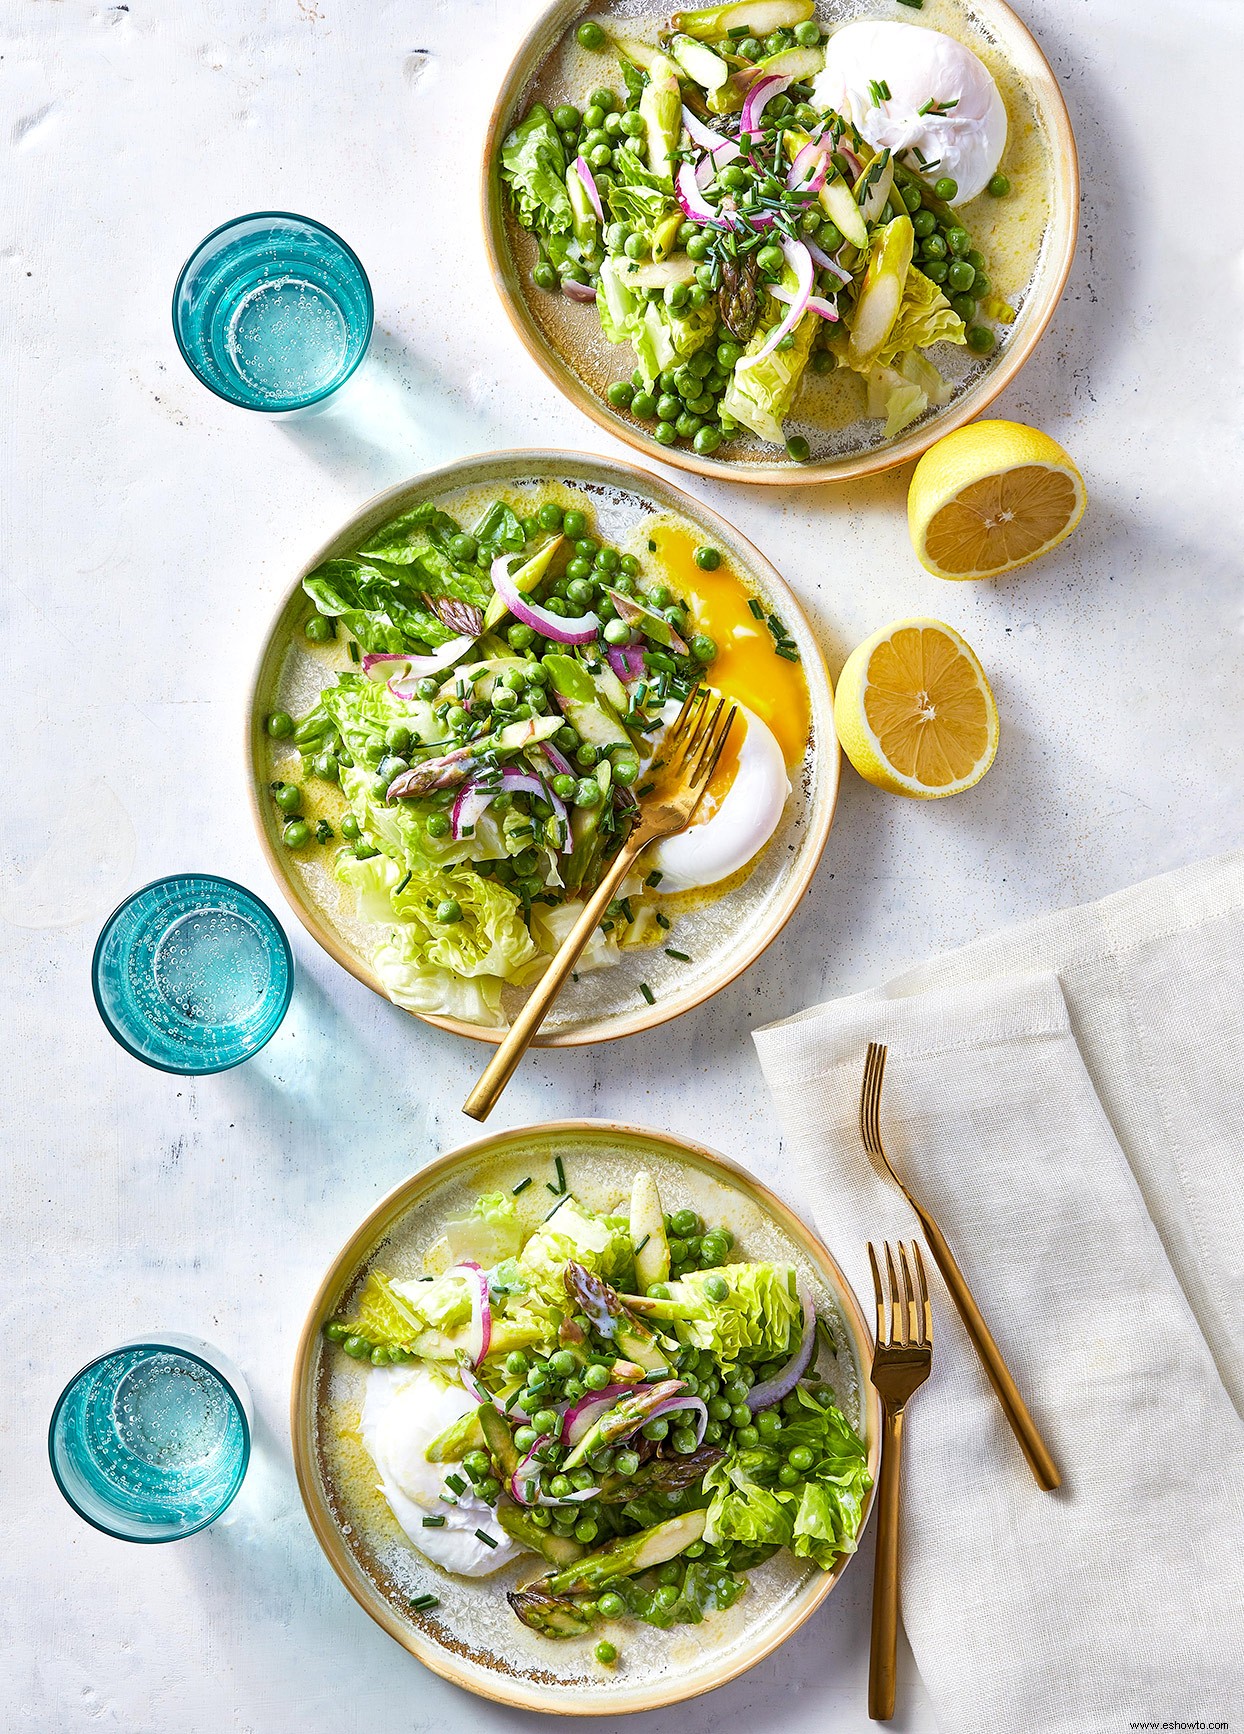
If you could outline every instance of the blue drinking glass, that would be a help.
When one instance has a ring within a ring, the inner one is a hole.
[[[206,1345],[176,1336],[126,1345],[91,1362],[74,1377],[57,1402],[48,1431],[51,1468],[62,1494],[84,1520],[113,1537],[146,1544],[176,1540],[206,1527],[224,1512],[241,1486],[248,1465],[251,1440],[249,1397],[243,1380],[230,1363]]]
[[[293,959],[286,936],[268,907],[244,887],[213,875],[185,874],[159,879],[126,899],[105,924],[96,945],[91,973],[97,1007],[112,1036],[134,1056],[164,1071],[198,1075],[226,1070],[258,1053],[280,1025],[289,1004],[293,983]]]
[[[359,259],[341,238],[314,220],[288,213],[262,212],[235,219],[210,233],[183,266],[173,296],[173,326],[184,359],[204,384],[233,405],[269,412],[289,411],[316,403],[338,389],[357,367],[368,347],[374,321],[371,288]]]

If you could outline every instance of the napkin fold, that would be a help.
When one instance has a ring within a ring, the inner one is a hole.
[[[1244,852],[1195,866],[934,959],[876,991],[821,1006],[754,1034],[792,1165],[791,1183],[873,1316],[865,1242],[918,1236],[919,1225],[896,1187],[876,1177],[859,1143],[858,1099],[867,1042],[889,1044],[881,1121],[888,1154],[941,1224],[1064,1477],[1061,1491],[1043,1494],[1034,1483],[931,1259],[935,1326],[934,1373],[910,1404],[905,1437],[901,1585],[904,1626],[944,1734],[1092,1734],[1167,1726],[1244,1726],[1244,1108]]]

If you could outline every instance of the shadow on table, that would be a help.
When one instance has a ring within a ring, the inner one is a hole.
[[[388,331],[377,326],[367,356],[351,379],[326,401],[281,419],[281,432],[336,477],[376,492],[453,459],[506,443],[489,419],[463,403],[432,365]]]

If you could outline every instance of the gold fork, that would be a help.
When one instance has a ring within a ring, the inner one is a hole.
[[[876,1345],[871,1376],[882,1403],[883,1435],[877,1502],[878,1508],[869,1672],[869,1717],[887,1721],[894,1712],[898,1605],[899,1505],[903,1416],[908,1399],[929,1376],[932,1362],[932,1314],[920,1246],[912,1241],[912,1257],[919,1291],[913,1288],[912,1273],[902,1241],[897,1244],[898,1262],[902,1272],[901,1297],[892,1246],[886,1241],[883,1248],[888,1278],[888,1306],[873,1242],[867,1243],[876,1300]]]
[[[887,1048],[877,1043],[869,1043],[860,1100],[860,1131],[866,1152],[879,1175],[897,1184],[917,1215],[934,1258],[1011,1427],[1041,1489],[1054,1490],[1061,1485],[1061,1475],[1026,1406],[1016,1384],[940,1228],[893,1167],[881,1142],[879,1111]]]
[[[682,831],[690,822],[713,773],[734,722],[738,708],[724,697],[712,696],[705,687],[695,687],[686,700],[663,745],[657,785],[640,803],[639,817],[567,937],[516,1018],[464,1104],[464,1113],[482,1122],[489,1114],[533,1039],[557,995],[635,860],[649,844]]]

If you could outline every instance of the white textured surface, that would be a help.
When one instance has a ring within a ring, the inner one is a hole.
[[[7,1730],[255,1734],[535,1727],[433,1680],[365,1619],[335,1581],[303,1522],[288,1462],[284,1400],[295,1334],[318,1273],[365,1208],[414,1165],[473,1131],[457,1108],[482,1056],[379,1003],[292,933],[301,973],[290,1019],[264,1056],[218,1079],[186,1084],[135,1065],[104,1034],[87,977],[94,933],[116,894],[171,869],[214,868],[274,895],[245,814],[239,714],[253,650],[291,571],[367,493],[428,462],[494,444],[611,445],[563,404],[510,335],[485,276],[477,223],[477,145],[495,82],[537,6],[534,0],[131,0],[128,8],[68,0],[8,0],[0,45],[0,331],[3,335],[4,836],[0,878],[7,1053],[1,1553],[7,1585],[0,1719]],[[995,587],[950,588],[920,573],[905,538],[903,472],[848,491],[702,489],[761,544],[810,605],[835,670],[852,644],[895,614],[940,613],[965,631],[994,679],[1005,730],[997,764],[975,794],[928,807],[884,798],[848,775],[825,862],[805,908],[764,960],[709,1007],[623,1049],[535,1055],[497,1110],[502,1124],[577,1113],[626,1115],[705,1138],[782,1184],[782,1156],[747,1029],[820,998],[880,981],[927,953],[1239,842],[1241,803],[1238,185],[1230,170],[1244,14],[1225,0],[1179,0],[1155,14],[1115,0],[1030,0],[1024,9],[1065,84],[1085,172],[1084,234],[1069,290],[1042,347],[1000,408],[1065,440],[1085,472],[1093,504],[1073,543],[1028,575]],[[87,1530],[58,1499],[45,1463],[43,1427],[60,1383],[84,1359],[152,1322],[208,1334],[245,1365],[259,1406],[258,1457],[231,1518],[170,1548],[130,1549]],[[189,377],[173,346],[167,308],[177,266],[196,239],[230,214],[264,206],[308,211],[342,231],[365,260],[377,297],[375,364],[346,403],[298,426],[230,410]],[[869,1565],[859,1560],[814,1623],[749,1677],[644,1727],[863,1731]],[[904,1676],[896,1728],[931,1728],[916,1682]]]

